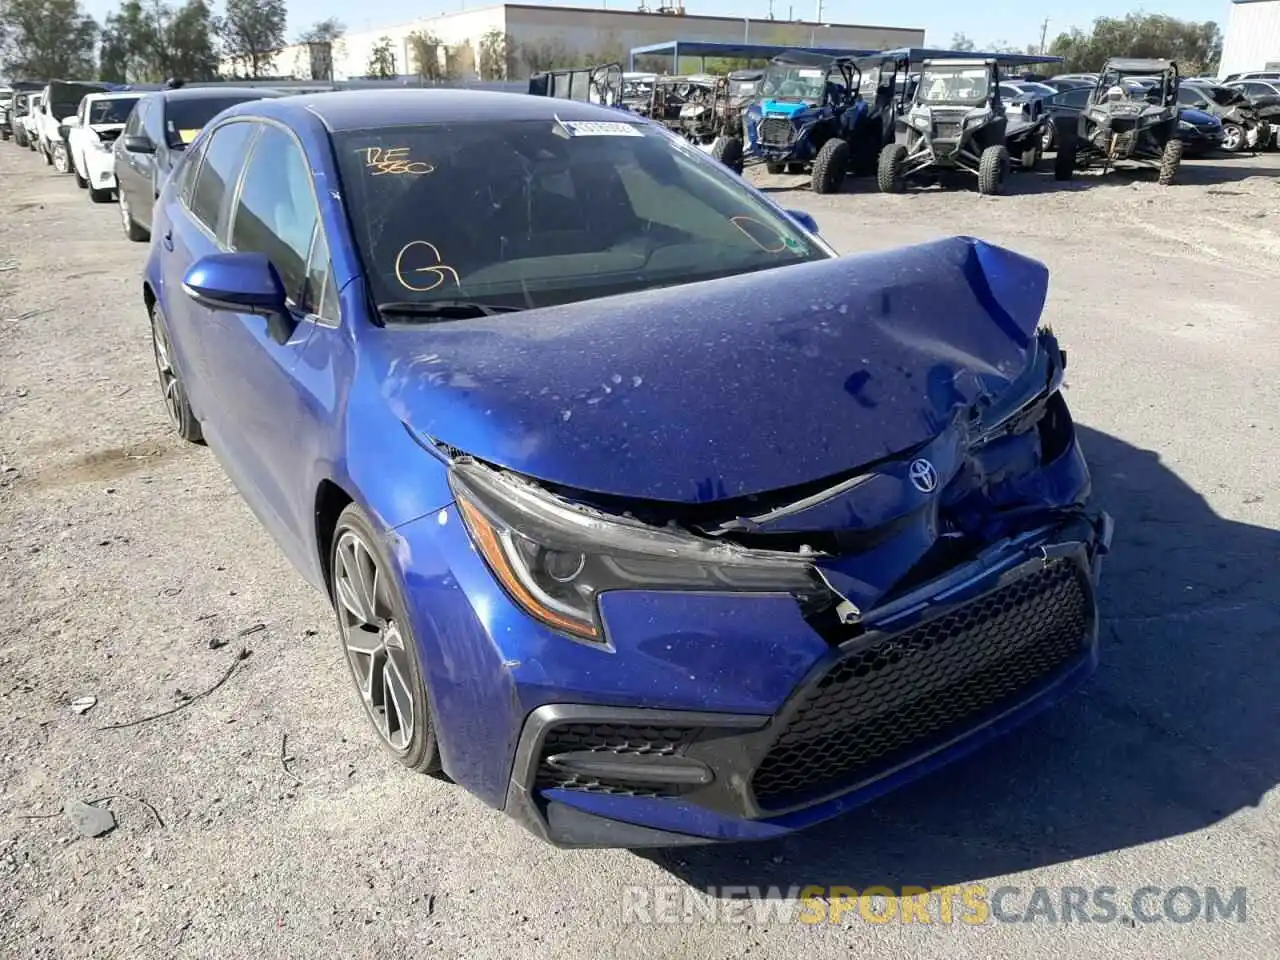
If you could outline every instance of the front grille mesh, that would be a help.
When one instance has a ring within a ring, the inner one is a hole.
[[[794,141],[795,133],[793,124],[787,118],[767,117],[760,121],[758,129],[758,136],[760,141],[771,146],[789,146]]]
[[[960,137],[961,128],[961,124],[957,122],[935,122],[934,126],[936,138],[953,139]]]
[[[1031,686],[1081,653],[1091,633],[1092,601],[1078,564],[1057,559],[1035,574],[1025,576],[962,607],[868,646],[837,662],[808,693],[755,772],[753,786],[761,809],[779,809],[801,801],[816,791],[835,790],[910,757],[932,741],[958,731],[990,709],[1015,700]]]
[[[697,729],[688,727],[656,727],[606,723],[577,723],[557,725],[547,735],[543,744],[535,785],[538,789],[554,788],[632,797],[675,797],[676,788],[669,784],[587,778],[551,767],[545,758],[564,753],[583,751],[629,755],[669,756],[681,754],[698,733]]]

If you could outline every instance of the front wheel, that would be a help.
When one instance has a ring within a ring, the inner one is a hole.
[[[900,144],[889,144],[884,147],[879,155],[877,171],[877,184],[880,191],[886,193],[902,193],[905,186],[903,167],[908,154],[907,146]]]
[[[848,170],[850,159],[850,144],[841,138],[832,138],[824,143],[814,159],[812,170],[811,188],[814,193],[835,193],[839,191]]]
[[[1246,143],[1246,134],[1242,126],[1235,123],[1223,123],[1223,139],[1220,147],[1227,153],[1238,153],[1243,149]]]
[[[123,230],[129,240],[135,242],[144,242],[150,239],[149,230],[138,224],[133,216],[128,199],[124,191],[117,189],[119,207]]]
[[[52,149],[42,142],[40,145],[39,151],[42,155],[45,161],[46,165],[52,165],[54,161],[53,162]]]
[[[51,157],[50,162],[57,173],[65,175],[71,171],[70,157],[65,143],[58,143],[53,146],[51,150]]]
[[[364,709],[384,749],[406,768],[425,774],[437,773],[441,768],[435,732],[426,695],[423,671],[404,600],[374,524],[360,507],[352,503],[341,512],[334,532],[330,564],[331,596],[346,659]]]
[[[980,159],[978,179],[978,192],[985,195],[994,195],[1001,192],[1010,162],[1008,151],[1004,145],[994,145],[986,148],[982,153]]]
[[[1055,126],[1051,123],[1046,125],[1040,139],[1042,153],[1047,153],[1053,151],[1055,146]]]
[[[176,433],[185,441],[195,444],[204,444],[202,429],[188,402],[184,386],[173,362],[171,344],[163,316],[155,303],[149,307],[155,364],[162,396],[171,425]]]
[[[742,174],[743,169],[743,141],[737,137],[720,137],[712,144],[711,156],[736,173]]]
[[[1166,186],[1172,184],[1177,175],[1183,154],[1184,148],[1183,142],[1178,139],[1172,139],[1166,143],[1162,155],[1157,178],[1158,184]]]
[[[1076,163],[1076,150],[1075,145],[1061,144],[1055,158],[1054,171],[1055,179],[1059,181],[1068,181],[1072,179]]]

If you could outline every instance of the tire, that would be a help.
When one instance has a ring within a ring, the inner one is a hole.
[[[71,160],[68,150],[65,144],[60,143],[53,146],[50,150],[50,163],[54,168],[55,172],[64,175],[72,171]]]
[[[1020,161],[1021,168],[1025,171],[1030,172],[1036,171],[1038,167],[1041,154],[1041,150],[1038,144],[1025,151],[1021,154]]]
[[[1223,124],[1223,139],[1220,148],[1225,152],[1233,154],[1243,151],[1246,145],[1246,132],[1239,124],[1227,122]]]
[[[877,184],[880,191],[884,193],[901,193],[906,189],[902,169],[908,153],[907,146],[900,144],[888,144],[881,150],[878,161],[877,174]]]
[[[985,149],[981,155],[980,160],[978,180],[978,189],[980,194],[989,195],[995,195],[1001,192],[1010,161],[1007,149],[1004,145],[993,145]]]
[[[1167,142],[1163,151],[1156,181],[1161,185],[1167,186],[1172,184],[1176,177],[1182,160],[1184,146],[1181,140],[1175,138]]]
[[[45,161],[46,165],[51,166],[54,164],[52,153],[52,149],[43,144],[42,143],[39,150]]]
[[[80,175],[78,168],[74,165],[74,159],[72,159],[71,166],[71,171],[74,177],[77,186],[82,189],[85,189],[89,187],[89,181]]]
[[[1059,181],[1068,181],[1072,179],[1076,163],[1076,149],[1074,145],[1060,145],[1055,158],[1054,173],[1055,179]]]
[[[778,175],[784,173],[786,170],[788,165],[781,162],[766,162],[766,168],[767,172],[772,175]]]
[[[127,239],[133,242],[147,242],[150,238],[150,234],[148,229],[141,226],[133,218],[125,191],[117,190],[118,201],[123,229]]]
[[[352,503],[341,512],[333,534],[329,560],[331,596],[345,659],[368,719],[377,733],[381,747],[408,769],[427,775],[441,771],[440,757],[424,681],[424,675],[406,606],[382,545],[383,540],[364,511]]]
[[[1052,123],[1048,123],[1040,138],[1041,154],[1051,152],[1055,149],[1056,141],[1056,126]]]
[[[743,141],[737,137],[720,137],[712,144],[711,156],[736,173],[741,174],[743,170]]]
[[[189,443],[203,445],[204,441],[202,429],[189,404],[184,386],[173,362],[171,345],[163,315],[156,304],[152,304],[149,309],[153,346],[153,351],[162,398],[172,427],[181,439]]]
[[[108,203],[112,201],[113,197],[113,190],[109,188],[103,189],[94,188],[86,183],[88,190],[89,199],[94,203]]]
[[[840,138],[832,138],[824,143],[814,160],[812,169],[811,188],[813,192],[823,194],[835,193],[839,191],[849,167],[850,149],[848,142]]]

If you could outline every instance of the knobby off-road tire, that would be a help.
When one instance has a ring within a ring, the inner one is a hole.
[[[1061,144],[1055,158],[1054,173],[1055,179],[1059,181],[1068,181],[1072,179],[1075,170],[1077,153],[1075,145]]]
[[[886,193],[900,193],[904,191],[905,185],[903,174],[903,166],[908,154],[907,146],[900,144],[889,144],[884,147],[879,156],[877,172],[877,186],[880,191]]]
[[[743,170],[743,145],[742,140],[736,137],[720,137],[712,144],[711,156],[736,173],[741,174]]]
[[[1177,176],[1184,150],[1184,145],[1182,141],[1175,138],[1167,142],[1163,151],[1156,181],[1161,185],[1171,185]]]
[[[813,162],[811,188],[813,192],[823,194],[835,193],[839,191],[849,167],[850,155],[850,144],[841,138],[832,138],[823,144]]]
[[[1006,147],[1002,145],[993,145],[985,149],[981,155],[979,168],[978,183],[979,194],[990,195],[995,195],[1001,192],[1006,174],[1009,168],[1010,161],[1008,152]]]

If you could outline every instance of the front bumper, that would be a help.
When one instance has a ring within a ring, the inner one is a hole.
[[[105,151],[95,147],[87,147],[83,154],[87,178],[91,187],[100,190],[116,189],[116,182],[113,151]]]
[[[815,657],[770,712],[661,709],[558,702],[542,704],[529,713],[520,732],[504,809],[548,842],[564,847],[665,846],[774,837],[834,817],[968,753],[998,734],[1018,725],[1086,680],[1097,662],[1097,611],[1094,590],[1102,557],[1110,547],[1112,524],[1107,514],[1069,513],[1059,522],[1002,542],[969,563],[864,616],[861,632]]]

